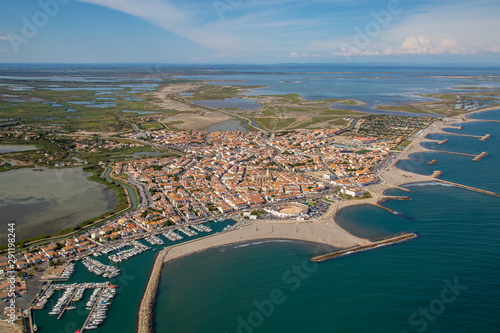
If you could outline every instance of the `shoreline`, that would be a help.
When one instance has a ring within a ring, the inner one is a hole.
[[[234,230],[209,236],[169,247],[167,255],[164,263],[213,248],[239,243],[244,243],[257,240],[283,240],[302,241],[324,245],[335,248],[346,248],[354,246],[367,245],[371,243],[369,240],[352,235],[343,229],[335,223],[330,224],[320,220],[312,221],[279,221],[259,220],[261,221],[246,224],[238,227]]]

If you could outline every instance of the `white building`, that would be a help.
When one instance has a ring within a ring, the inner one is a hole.
[[[343,187],[341,190],[341,193],[354,197],[359,197],[364,195],[365,193],[366,192],[362,189],[352,188]]]

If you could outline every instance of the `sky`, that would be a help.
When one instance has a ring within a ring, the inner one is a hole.
[[[275,63],[341,63],[376,62],[411,63],[457,63],[500,64],[500,1],[481,0],[286,0],[23,0],[0,0],[0,63],[26,62],[33,63],[230,63],[256,64]]]

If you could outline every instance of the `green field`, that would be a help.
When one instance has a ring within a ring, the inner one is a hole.
[[[141,124],[141,128],[146,130],[157,129],[161,129],[163,128],[162,124],[155,122],[151,122],[153,123],[143,123]]]
[[[296,121],[296,119],[291,117],[289,118],[269,118],[264,117],[260,118],[253,118],[259,126],[265,129],[272,130],[278,130],[285,129],[290,126],[290,125]]]

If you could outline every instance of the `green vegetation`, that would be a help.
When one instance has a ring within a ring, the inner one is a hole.
[[[259,88],[262,86],[224,86],[204,84],[198,88],[194,94],[190,99],[191,101],[208,100],[221,100],[234,97],[240,93],[253,88]]]
[[[136,113],[122,112],[123,110],[146,111],[156,110],[160,113],[175,114],[174,110],[161,109],[158,105],[156,97],[150,92],[135,93],[131,87],[119,90],[99,91],[93,90],[104,84],[95,82],[58,82],[58,90],[48,87],[51,83],[43,81],[22,81],[27,85],[32,86],[33,90],[16,91],[15,95],[6,86],[0,86],[0,95],[15,96],[14,101],[4,97],[0,101],[0,118],[9,118],[27,124],[35,124],[43,127],[71,132],[80,130],[106,132],[127,130],[131,128],[130,121],[140,116]],[[109,84],[102,87],[108,88]]]
[[[425,94],[421,96],[425,97],[429,97],[438,99],[449,100],[455,100],[457,95],[456,94],[452,94],[444,93],[442,94]]]
[[[402,147],[407,147],[411,142],[412,141],[405,140],[399,145]]]
[[[267,109],[268,110],[263,111],[262,114],[265,115],[270,116],[274,116],[276,115],[276,111]]]
[[[293,123],[297,120],[296,119],[291,117],[289,118],[271,118],[263,117],[261,118],[253,118],[260,127],[271,130],[279,130],[284,129],[288,127]]]
[[[16,165],[12,165],[9,163],[7,163],[3,165],[0,165],[0,172],[4,172],[17,169],[26,168],[32,168],[35,166],[29,165],[24,166]]]
[[[341,119],[332,120],[328,122],[330,125],[339,126],[344,126],[346,124],[346,120],[343,119],[343,118],[339,118]]]
[[[426,113],[425,111],[419,108],[409,105],[380,105],[376,107],[375,108],[375,109],[380,110],[397,111],[415,113]]]
[[[352,105],[357,105],[358,103],[357,101],[353,99],[348,99],[350,100],[346,100],[339,102],[339,104],[344,105],[349,105],[354,106]]]
[[[357,129],[356,131],[364,136],[383,137],[389,139],[395,139],[399,137],[410,137],[415,131],[427,127],[436,118],[428,117],[398,116],[378,115],[370,115],[360,119],[356,125]]]
[[[291,112],[306,112],[310,111],[310,109],[303,107],[286,107],[285,110]]]
[[[293,93],[291,94],[281,95],[277,95],[281,97],[280,100],[280,102],[287,103],[299,104],[303,101],[300,96],[301,95]]]
[[[142,123],[140,127],[146,130],[157,129],[161,129],[163,128],[162,124],[161,124],[157,122],[154,122],[150,123]]]
[[[295,128],[307,128],[318,123],[330,119],[328,118],[321,118],[315,117],[310,120],[296,125]]]
[[[349,116],[363,114],[360,112],[350,110],[338,109],[327,109],[329,110],[325,110],[320,114],[329,115],[340,115]]]

